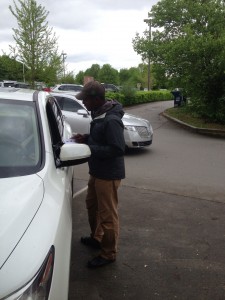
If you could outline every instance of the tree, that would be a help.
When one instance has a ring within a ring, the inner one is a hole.
[[[164,72],[174,86],[175,87],[183,87],[187,92],[191,100],[192,107],[201,115],[208,119],[220,122],[225,122],[225,52],[225,9],[223,0],[201,0],[197,1],[189,0],[160,0],[152,9],[150,13],[153,27],[159,29],[154,31],[152,42],[147,41],[145,36],[136,35],[133,44],[135,51],[140,54],[145,55],[149,51],[152,61],[160,66],[160,70]]]
[[[94,78],[95,80],[99,81],[99,73],[101,68],[100,68],[99,64],[92,64],[91,68],[87,69],[85,72],[85,76],[90,76]]]
[[[166,75],[164,68],[159,64],[152,64],[151,67],[151,78],[153,82],[153,84],[152,88],[155,89],[169,89],[171,85],[169,77],[167,76]]]
[[[15,80],[22,81],[23,79],[23,64],[10,57],[9,55],[3,54],[4,55],[0,56],[0,80]]]
[[[12,14],[16,17],[18,25],[17,29],[13,28],[14,33],[13,37],[16,43],[16,47],[10,49],[16,49],[19,60],[26,65],[29,70],[27,75],[30,82],[33,87],[36,80],[40,80],[47,72],[52,75],[51,81],[55,80],[56,74],[59,73],[62,66],[62,62],[57,48],[57,38],[52,32],[52,28],[49,28],[47,20],[48,13],[43,6],[37,4],[36,0],[18,0],[20,7],[16,5],[14,0],[14,9],[10,4],[9,8]]]
[[[119,75],[117,70],[113,68],[112,68],[110,64],[104,64],[100,70],[99,73],[99,81],[102,82],[107,83],[111,83],[117,85],[118,85],[119,81]]]
[[[78,71],[80,72],[76,75],[75,79],[77,83],[83,85],[85,73],[84,71]]]
[[[66,72],[65,77],[63,77],[61,82],[64,83],[75,84],[76,82],[76,80],[73,72],[72,71],[67,73]]]
[[[135,68],[137,67],[133,67],[129,69],[121,69],[119,73],[120,83],[120,85],[127,85],[131,87],[136,87],[137,85],[137,83],[142,83],[140,84],[144,85],[144,82],[141,71],[143,69]]]

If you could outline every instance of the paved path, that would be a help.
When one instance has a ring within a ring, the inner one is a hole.
[[[74,215],[73,224],[74,229],[72,249],[70,287],[69,300],[118,300],[125,299],[134,300],[138,299],[143,300],[170,300],[174,299],[185,300],[225,300],[225,217],[225,205],[220,203],[173,195],[123,186],[120,190],[120,203],[121,231],[118,257],[116,263],[97,270],[90,270],[84,266],[95,253],[82,245],[79,241],[80,236],[89,232],[83,194],[74,199],[73,208]]]
[[[225,141],[218,139],[213,139],[190,132],[178,127],[157,113],[164,107],[164,103],[157,103],[143,111],[140,106],[138,110],[142,116],[151,118],[155,133],[152,147],[147,151],[143,151],[138,155],[130,155],[126,157],[127,164],[127,177],[119,191],[119,207],[121,226],[118,257],[116,263],[112,264],[101,269],[93,270],[86,269],[86,263],[95,253],[88,249],[79,242],[80,236],[89,233],[85,203],[85,192],[76,194],[73,203],[73,233],[69,300],[118,300],[125,299],[134,300],[138,299],[143,300],[225,300],[225,183],[224,179],[225,169],[224,151]],[[88,174],[88,165],[75,166],[75,192],[86,187]]]

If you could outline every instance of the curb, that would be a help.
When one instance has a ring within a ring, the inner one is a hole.
[[[167,113],[163,112],[161,114],[168,119],[174,122],[179,124],[180,125],[184,128],[196,133],[218,137],[225,138],[225,130],[214,129],[202,128],[197,127],[193,126],[190,125],[179,120],[168,115]]]

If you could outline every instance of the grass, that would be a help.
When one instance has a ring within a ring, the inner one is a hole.
[[[206,121],[202,118],[198,117],[197,115],[193,114],[183,107],[176,107],[168,109],[167,108],[166,112],[168,115],[181,121],[195,127],[202,128],[211,129],[224,130],[225,132],[225,125],[220,124],[216,123],[210,123]]]

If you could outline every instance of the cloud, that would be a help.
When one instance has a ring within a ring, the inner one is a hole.
[[[135,36],[136,32],[143,33],[146,28],[146,24],[143,21],[147,16],[152,6],[158,2],[155,0],[141,0],[137,1],[131,0],[96,0],[92,1],[88,0],[37,0],[37,3],[42,5],[49,13],[47,20],[58,38],[58,42],[59,50],[67,54],[66,62],[67,70],[77,73],[81,70],[85,71],[88,68],[94,63],[101,65],[107,63],[116,69],[127,68],[138,65],[141,61],[141,57],[134,52],[132,45],[132,40]],[[16,27],[17,23],[14,17],[8,8],[10,4],[14,7],[13,0],[0,0],[0,48],[6,50],[6,45],[13,43],[13,34],[12,27]]]

